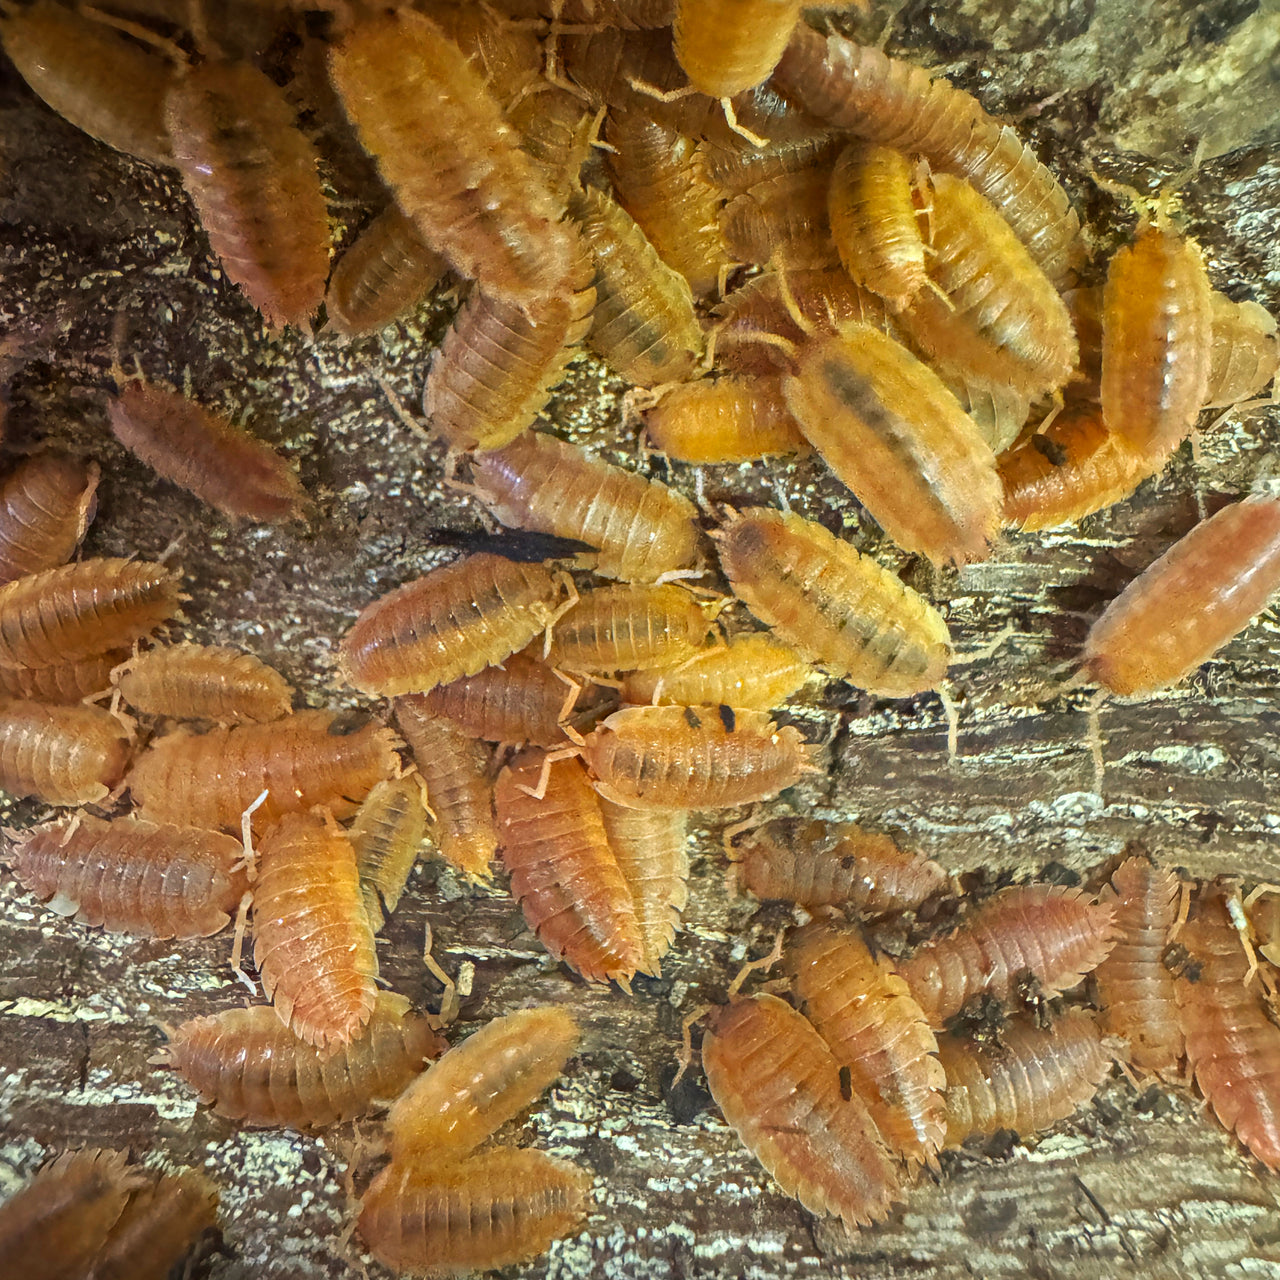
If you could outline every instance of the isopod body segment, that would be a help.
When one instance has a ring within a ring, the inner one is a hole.
[[[52,805],[80,805],[103,800],[122,779],[132,750],[119,721],[101,708],[89,706],[53,706],[18,700],[0,700],[0,789],[14,796],[32,796]]]
[[[64,564],[71,558],[84,536],[96,510],[96,492],[100,473],[98,466],[52,451],[42,451],[21,462],[0,484],[0,584]]]

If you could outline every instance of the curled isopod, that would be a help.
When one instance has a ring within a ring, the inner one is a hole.
[[[1002,1032],[999,1046],[980,1046],[945,1036],[939,1039],[939,1055],[946,1077],[946,1147],[960,1146],[971,1134],[990,1134],[1008,1128],[1024,1138],[1043,1131],[1076,1111],[1092,1097],[1111,1068],[1111,1057],[1103,1046],[1097,1020],[1087,1011],[1071,1010],[1045,1030],[1019,1019]]]
[[[254,957],[265,992],[285,1026],[301,1039],[322,1049],[349,1043],[369,1021],[376,1001],[378,964],[373,933],[362,902],[354,851],[349,839],[326,811],[285,814],[261,841],[253,907]]]
[[[1206,390],[1206,406],[1231,405],[1259,393],[1272,381],[1280,367],[1280,339],[1275,318],[1254,301],[1235,302],[1215,290],[1210,297],[1212,342],[1210,354],[1210,368]]]
[[[697,564],[700,544],[695,507],[687,498],[662,484],[606,462],[583,449],[548,434],[534,432],[512,442],[506,448],[475,458],[474,479],[481,496],[503,524],[576,539],[599,549],[593,567],[601,576],[646,582]]]
[[[252,655],[232,648],[187,643],[174,646],[160,646],[135,655],[116,675],[115,682],[124,701],[142,713],[185,719],[209,719],[223,724],[276,721],[290,712],[293,689],[279,673]]]
[[[60,915],[73,916],[81,923],[111,931],[158,938],[209,936],[227,926],[248,886],[240,843],[227,835],[195,828],[154,824],[126,816],[109,822],[81,814],[70,820],[36,828],[25,835],[12,852],[14,875],[26,889]]]
[[[168,1174],[134,1191],[103,1247],[93,1261],[92,1280],[166,1280],[176,1267],[180,1274],[183,1262],[204,1233],[217,1225],[218,1190],[202,1176],[188,1169],[175,1174]]]
[[[807,269],[823,268],[838,261],[838,252],[832,236],[828,208],[829,171],[826,166],[814,166],[762,180],[729,202],[719,216],[725,241],[734,260],[762,265],[774,262],[786,268]]]
[[[554,620],[566,590],[566,579],[539,564],[520,563],[484,552],[448,564],[387,594],[367,607],[341,642],[340,665],[344,678],[363,692],[387,696],[427,690],[478,671],[522,649]]]
[[[786,406],[778,378],[766,376],[731,376],[683,384],[668,391],[659,403],[645,414],[645,430],[652,449],[693,465],[754,461],[772,455],[788,455],[806,451],[809,446]]]
[[[0,482],[0,584],[62,565],[72,558],[96,512],[96,492],[100,473],[97,465],[51,451],[41,451],[22,462]]]
[[[420,780],[411,773],[402,777],[382,780],[373,787],[355,815],[349,833],[356,856],[364,903],[373,929],[377,933],[382,927],[385,917],[396,909],[427,833],[427,815],[423,804]]]
[[[842,1096],[838,1062],[815,1028],[799,1013],[773,995],[758,995],[721,1007],[713,1015],[702,1045],[702,1061],[710,1091],[732,1129],[788,1195],[797,1199],[812,1213],[838,1215],[852,1229],[884,1218],[899,1191],[899,1177],[867,1109],[857,1095]]]
[[[718,538],[719,560],[735,594],[780,638],[793,646],[801,656],[871,692],[891,696],[905,696],[937,687],[943,678],[952,652],[945,621],[917,594],[887,570],[817,524],[793,514],[752,507],[733,518]]]
[[[751,830],[740,843],[737,865],[739,882],[758,898],[792,901],[808,909],[841,905],[871,916],[914,909],[947,887],[947,874],[938,863],[902,848],[888,835],[870,831],[855,824],[780,817]]]
[[[692,706],[725,705],[740,709],[766,711],[779,706],[805,684],[813,669],[791,647],[765,633],[753,632],[733,636],[726,644],[714,646],[681,663],[678,667],[634,672],[625,677],[622,691],[625,702]]]
[[[395,1098],[446,1046],[427,1017],[412,1013],[405,997],[380,990],[369,1020],[355,1038],[334,1050],[322,1051],[295,1036],[268,1005],[232,1010],[184,1022],[171,1033],[164,1059],[219,1115],[251,1125],[320,1128],[360,1116]]]
[[[1225,507],[1198,524],[1114,599],[1089,632],[1081,658],[1082,671],[1113,694],[1141,696],[1177,684],[1256,618],[1280,585],[1280,498],[1259,494]]]
[[[53,805],[81,805],[103,800],[121,781],[130,756],[130,745],[119,720],[100,708],[89,706],[51,706],[33,702],[7,700],[0,703],[0,789],[16,797],[31,796]]]
[[[975,909],[952,934],[925,943],[897,967],[932,1025],[940,1028],[975,995],[986,992],[1003,1001],[1014,995],[1019,983],[1033,980],[1038,994],[1053,995],[1074,986],[1105,959],[1115,945],[1114,904],[1094,902],[1078,890],[1063,886],[1032,884],[1004,889]]]
[[[678,0],[673,23],[675,56],[696,90],[716,99],[730,97],[767,79],[782,53],[800,16],[803,0]]]

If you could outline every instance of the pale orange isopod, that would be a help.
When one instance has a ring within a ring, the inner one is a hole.
[[[728,98],[765,80],[776,65],[798,21],[803,0],[678,0],[674,18],[674,52],[694,89],[713,98]]]
[[[1210,297],[1212,340],[1209,377],[1206,392],[1206,407],[1230,405],[1257,394],[1271,382],[1280,368],[1280,339],[1275,318],[1254,301],[1236,302],[1215,290]]]
[[[97,509],[96,492],[100,473],[98,465],[52,451],[40,451],[19,464],[0,484],[0,584],[65,564],[78,548]]]
[[[136,655],[115,674],[115,682],[125,702],[142,713],[185,719],[209,719],[223,724],[275,721],[290,713],[293,689],[282,676],[255,656],[232,648],[185,643],[173,646],[159,646]]]
[[[0,666],[0,692],[7,696],[58,705],[68,705],[81,702],[93,695],[105,694],[111,689],[111,673],[130,656],[128,651],[113,650],[100,655],[63,664],[37,668]]]
[[[202,1176],[188,1169],[175,1174],[166,1175],[134,1191],[102,1250],[94,1259],[90,1280],[165,1280],[178,1268],[204,1233],[217,1225],[218,1190]]]
[[[632,703],[655,703],[686,706],[711,706],[726,705],[738,709],[766,711],[779,706],[802,687],[812,673],[811,667],[789,646],[766,633],[752,632],[735,635],[725,644],[713,646],[675,668],[640,671],[625,676],[622,691],[624,701]]]
[[[938,371],[943,382],[956,398],[992,451],[998,455],[1009,449],[1018,439],[1031,412],[1033,398],[1008,386],[971,380],[964,370],[942,367]]]
[[[807,451],[808,444],[788,409],[777,376],[727,376],[712,380],[705,379],[673,387],[645,416],[645,431],[652,449],[693,465],[755,461],[771,455],[787,455]]]
[[[89,706],[51,706],[33,702],[9,700],[0,702],[0,789],[16,797],[31,796],[53,805],[80,805],[102,801],[120,783],[130,756],[130,745],[120,721],[101,708]]]
[[[427,834],[427,815],[423,804],[420,779],[411,773],[399,778],[385,779],[374,785],[354,817],[348,833],[355,851],[364,904],[372,927],[376,933],[382,928],[385,917],[396,909]]]
[[[507,119],[520,135],[522,148],[541,170],[555,200],[567,208],[572,196],[579,187],[581,169],[591,155],[596,139],[599,119],[577,94],[543,80],[507,110]]]
[[[785,268],[816,269],[838,262],[838,252],[833,239],[828,212],[829,168],[823,164],[764,179],[728,202],[719,216],[725,240],[733,260],[762,265],[773,263]]]

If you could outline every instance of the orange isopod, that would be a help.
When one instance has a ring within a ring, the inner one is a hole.
[[[567,208],[571,197],[580,185],[580,171],[593,151],[599,120],[577,94],[543,81],[507,110],[507,119],[520,135],[522,148],[540,169],[557,204]]]
[[[335,264],[324,299],[330,327],[348,338],[377,331],[411,312],[424,300],[448,269],[444,259],[421,239],[416,224],[392,203],[364,228]]]
[[[1273,892],[1266,892],[1251,904],[1249,915],[1250,923],[1257,937],[1257,951],[1272,965],[1280,968],[1280,896]]]
[[[122,778],[130,755],[130,745],[119,720],[100,708],[89,706],[51,706],[33,702],[11,700],[0,702],[0,789],[15,797],[32,796],[51,805],[80,805],[104,800]]]
[[[84,537],[97,509],[96,492],[100,473],[98,465],[52,451],[42,451],[21,462],[0,484],[0,584],[66,564]]]
[[[502,860],[511,878],[511,892],[520,903],[526,921],[551,956],[566,963],[589,981],[615,981],[626,988],[637,971],[648,971],[632,890],[611,847],[601,811],[601,802],[581,765],[574,757],[551,762],[543,785],[544,757],[540,751],[519,755],[500,775],[494,792]],[[528,793],[543,784],[540,798]]]
[[[799,348],[795,373],[782,382],[787,404],[804,434],[841,482],[847,485],[894,542],[904,549],[921,553],[937,565],[982,559],[1000,523],[1001,492],[992,451],[951,393],[932,370],[894,340],[866,324],[846,324],[831,336],[817,335]]]
[[[283,91],[264,73],[249,63],[210,60],[185,70],[169,87],[164,110],[174,161],[196,206],[213,250],[227,273],[272,326],[305,325],[323,300],[331,246],[327,211],[313,145],[295,125],[294,113]]]
[[[254,957],[264,990],[283,1023],[299,1038],[322,1049],[349,1043],[370,1019],[376,1001],[378,964],[373,933],[362,903],[352,843],[326,810],[285,814],[261,841],[253,907]]]
[[[108,404],[112,430],[119,442],[161,477],[187,490],[201,501],[228,516],[281,524],[300,517],[307,499],[298,477],[283,457],[218,414],[176,392],[143,382],[126,385]]]
[[[137,560],[94,558],[29,575],[0,587],[0,665],[12,668],[61,666],[129,646],[178,613],[180,574],[161,564]]]
[[[728,706],[738,709],[765,711],[778,707],[805,684],[813,669],[791,647],[765,633],[753,632],[733,636],[726,644],[717,645],[680,664],[677,668],[640,671],[624,677],[622,699],[631,703],[655,703],[686,706]]]
[[[111,673],[130,656],[127,650],[113,650],[101,655],[69,663],[37,668],[14,668],[0,666],[0,693],[6,696],[37,701],[53,705],[68,705],[81,702],[93,695],[105,694],[111,687]]]
[[[497,9],[518,17],[541,17],[567,24],[588,24],[619,27],[625,29],[666,27],[673,21],[676,0],[497,0]]]
[[[478,553],[445,565],[385,595],[366,607],[340,644],[340,668],[344,679],[362,692],[386,696],[425,691],[467,675],[471,675],[521,649],[553,622],[566,592],[567,578],[538,564],[520,563],[487,553]],[[0,611],[0,641],[4,616]]]
[[[573,230],[561,221],[557,202],[533,161],[524,153],[478,67],[428,18],[402,9],[360,17],[330,53],[330,74],[348,115],[400,206],[430,244],[440,250],[459,274],[477,281],[485,296],[520,305],[559,298],[575,268],[577,252]]]
[[[548,662],[567,672],[606,675],[611,672],[674,667],[699,654],[713,628],[697,599],[683,588],[672,584],[653,585],[625,583],[586,590],[555,624]]]
[[[440,854],[452,865],[473,880],[487,882],[491,876],[490,865],[497,850],[498,839],[493,810],[490,749],[459,727],[434,713],[421,695],[408,695],[395,699],[396,720],[409,744],[427,790],[427,802],[435,817],[427,829]]]
[[[728,98],[767,79],[780,57],[800,17],[803,0],[678,0],[674,18],[674,52],[694,89],[713,98]]]
[[[1200,1089],[1222,1124],[1271,1170],[1280,1169],[1280,1029],[1270,1020],[1257,980],[1249,980],[1249,962],[1220,893],[1210,889],[1198,904],[1194,918],[1178,933],[1177,942],[1185,948],[1193,965],[1174,983],[1188,1061]]]
[[[668,391],[659,403],[645,414],[645,429],[651,448],[692,465],[748,462],[774,455],[787,455],[807,451],[809,445],[789,412],[777,377],[730,376],[683,384]]]
[[[760,182],[800,170],[831,164],[840,148],[841,143],[823,132],[808,136],[767,141],[764,146],[742,146],[742,139],[736,138],[733,145],[719,146],[713,143],[702,143],[698,150],[699,161],[706,178],[721,190],[726,200],[742,194]]]
[[[523,1009],[492,1020],[446,1053],[426,1073],[410,1083],[391,1108],[386,1120],[393,1161],[413,1162],[422,1158],[445,1164],[469,1154],[507,1122],[528,1108],[560,1075],[579,1042],[579,1029],[573,1018],[558,1007],[544,1006]]]
[[[1100,896],[1100,901],[1115,903],[1115,925],[1119,936],[1115,948],[1093,973],[1102,1012],[1100,1018],[1103,1030],[1128,1042],[1127,1061],[1134,1067],[1174,1080],[1183,1054],[1183,1037],[1178,1021],[1174,978],[1164,962],[1165,949],[1176,918],[1179,881],[1173,873],[1154,864],[1145,855],[1128,858],[1117,870]]]
[[[821,1036],[803,1016],[775,996],[760,994],[723,1006],[714,1013],[701,1049],[708,1087],[730,1126],[786,1193],[800,1201],[811,1213],[837,1215],[852,1229],[882,1219],[899,1192],[898,1174],[867,1110],[856,1094],[846,1099],[841,1093],[839,1065]]]
[[[422,802],[421,785],[417,777],[411,774],[399,778],[385,779],[375,784],[359,808],[348,832],[355,852],[365,908],[374,932],[380,931],[386,916],[396,909],[427,834],[427,814]]]
[[[1075,1112],[1092,1097],[1111,1069],[1111,1057],[1103,1046],[1097,1020],[1087,1011],[1071,1010],[1045,1030],[1018,1019],[1002,1032],[1000,1046],[981,1046],[943,1035],[939,1041],[939,1055],[946,1077],[946,1147],[958,1147],[972,1134],[991,1134],[1005,1128],[1025,1137],[1045,1130]]]
[[[602,576],[633,581],[652,581],[697,564],[700,540],[694,505],[687,498],[662,484],[606,462],[578,446],[537,431],[512,442],[504,449],[475,458],[473,478],[483,500],[504,524],[582,541],[599,550],[592,567]]]
[[[929,239],[928,275],[938,289],[920,289],[899,317],[914,341],[940,364],[962,370],[972,380],[1034,396],[1051,392],[1061,386],[1078,363],[1079,351],[1068,310],[1056,290],[996,208],[965,181],[941,172],[932,178],[932,198],[919,215]]]
[[[183,1261],[203,1234],[217,1225],[218,1190],[202,1176],[188,1169],[177,1174],[164,1176],[134,1191],[102,1250],[94,1259],[90,1280],[166,1280]]]
[[[569,206],[595,262],[595,305],[587,343],[596,354],[632,384],[649,387],[690,377],[703,347],[703,337],[688,281],[663,261],[633,218],[609,196],[590,186],[574,196]]]
[[[871,916],[912,910],[946,889],[948,878],[944,868],[920,854],[901,849],[891,837],[850,824],[784,817],[772,820],[752,830],[741,843],[737,863],[739,881],[758,898],[790,901],[810,909],[832,906],[847,907]]]
[[[1082,671],[1113,694],[1142,696],[1178,683],[1248,625],[1263,609],[1280,584],[1280,498],[1258,494],[1227,506],[1194,527],[1112,601],[1090,630],[1081,657]]]
[[[833,127],[872,142],[923,155],[933,168],[965,178],[1000,211],[1056,288],[1064,285],[1085,257],[1078,218],[1059,182],[1012,129],[991,118],[971,94],[929,76],[925,70],[839,36],[824,36],[801,23],[780,60],[773,80],[781,92]]]
[[[80,923],[110,931],[157,938],[210,936],[228,924],[248,886],[239,842],[229,836],[196,828],[154,824],[125,816],[110,822],[79,814],[73,819],[27,831],[13,849],[13,872],[22,885],[58,915],[74,916]]]
[[[553,1241],[571,1233],[583,1219],[592,1177],[577,1166],[534,1150],[495,1148],[453,1165],[392,1163],[378,1175],[363,1196],[358,1228],[371,1253],[382,1263],[404,1274],[459,1275],[515,1265],[543,1254]]]
[[[895,311],[904,308],[927,283],[925,249],[912,198],[912,172],[907,156],[894,148],[853,141],[840,153],[832,172],[828,196],[831,231],[841,260],[850,276],[860,285],[882,296]]]
[[[363,1115],[396,1097],[446,1045],[425,1016],[411,1013],[407,999],[392,992],[379,991],[368,1023],[352,1041],[333,1050],[322,1051],[298,1038],[284,1026],[273,1009],[263,1004],[185,1021],[171,1033],[162,1060],[177,1072],[218,1115],[256,1126],[285,1126],[297,1129],[320,1128]]]
[[[793,514],[751,507],[731,520],[718,537],[719,560],[734,592],[760,620],[805,658],[875,694],[905,696],[938,687],[952,654],[948,630],[941,616],[893,574],[817,524]]]
[[[1031,884],[1003,889],[969,914],[959,928],[947,936],[926,942],[897,966],[932,1026],[941,1027],[978,993],[989,993],[1002,1001],[1016,995],[1019,984],[1029,975],[1038,994],[1054,995],[1075,985],[1107,957],[1115,945],[1114,904],[1092,901],[1077,889],[1049,884]]]
[[[1101,397],[1104,422],[1135,450],[1157,456],[1167,454],[1190,432],[1206,399],[1212,347],[1211,292],[1203,254],[1197,243],[1156,222],[1141,226],[1133,244],[1118,251],[1110,263],[1103,295]]]
[[[582,753],[602,797],[625,807],[685,810],[725,808],[766,799],[795,784],[803,774],[813,769],[810,752],[796,727],[777,728],[765,713],[721,707],[642,706],[625,708],[612,714],[586,738]]]
[[[763,180],[728,202],[719,216],[726,244],[735,261],[764,265],[772,263],[784,268],[815,269],[838,262],[838,252],[833,239],[828,210],[829,166],[813,166]]]
[[[487,5],[477,5],[430,2],[416,5],[463,53],[488,86],[489,91],[504,108],[531,95],[534,87],[542,80],[544,54],[537,24],[512,22]]]
[[[371,724],[344,734],[342,720],[327,710],[306,710],[267,724],[219,728],[200,735],[183,730],[159,738],[139,755],[126,781],[143,817],[158,822],[171,822],[239,832],[243,813],[265,789],[269,794],[254,816],[254,830],[263,830],[285,815],[323,805],[340,818],[349,817],[375,783],[398,772],[397,738],[390,730]]]
[[[146,714],[186,719],[209,719],[223,724],[276,721],[290,713],[293,690],[283,676],[251,654],[233,648],[185,643],[153,648],[131,658],[116,675],[115,682],[125,703]]]
[[[1206,407],[1231,405],[1257,394],[1271,382],[1280,368],[1280,339],[1275,318],[1254,301],[1235,302],[1220,292],[1214,290],[1210,296],[1212,342],[1210,356],[1210,368],[1206,393]]]
[[[938,1043],[918,1004],[888,958],[874,956],[864,941],[852,931],[814,923],[789,938],[784,962],[807,1017],[830,1047],[838,1064],[849,1069],[850,1088],[867,1108],[876,1126],[890,1147],[910,1162],[928,1162],[942,1145],[945,1134],[943,1090],[947,1081],[936,1055]]]

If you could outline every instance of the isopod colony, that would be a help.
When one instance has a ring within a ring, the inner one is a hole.
[[[1264,396],[1280,362],[1275,320],[1218,290],[1172,196],[1137,197],[1126,242],[1101,254],[1057,178],[1015,131],[945,79],[803,20],[798,0],[531,0],[303,5],[108,3],[94,10],[38,0],[2,6],[4,49],[36,95],[93,138],[179,177],[223,275],[260,314],[269,345],[302,328],[319,347],[371,340],[453,286],[458,311],[427,359],[421,419],[397,405],[487,527],[458,556],[377,589],[329,636],[334,706],[309,705],[258,655],[192,639],[179,549],[151,558],[80,554],[114,457],[41,446],[16,461],[0,486],[0,787],[60,811],[8,833],[6,861],[26,909],[144,940],[232,937],[222,1011],[166,1025],[150,1069],[177,1075],[225,1124],[316,1131],[386,1112],[346,1145],[351,1227],[331,1248],[410,1274],[455,1274],[526,1262],[582,1228],[605,1172],[549,1152],[512,1127],[598,1035],[565,1010],[594,982],[615,1002],[652,1000],[690,910],[692,834],[724,846],[736,893],[764,906],[750,940],[781,924],[772,953],[735,973],[749,946],[726,943],[706,1004],[679,992],[668,1055],[680,1078],[701,1068],[716,1108],[779,1187],[813,1214],[874,1232],[922,1179],[966,1175],[947,1151],[1010,1132],[1030,1141],[1083,1108],[1111,1073],[1196,1091],[1249,1158],[1280,1170],[1279,897],[1247,880],[1193,880],[1136,844],[1092,870],[1021,881],[955,872],[850,814],[811,812],[850,685],[877,704],[942,698],[951,717],[950,766],[963,789],[947,590],[1009,530],[1055,530],[1125,500],[1220,410]],[[1076,656],[1072,680],[1116,697],[1149,697],[1178,684],[1251,623],[1280,585],[1280,500],[1262,488],[1206,515],[1105,607]],[[165,1276],[215,1224],[217,1192],[196,1172],[156,1174],[117,1151],[57,1153],[0,1211],[0,1259],[14,1276]],[[233,524],[316,527],[327,509],[284,458],[220,412],[124,363],[138,318],[121,315],[90,386],[104,434]],[[486,1025],[448,1047],[459,996],[450,979],[438,1013],[421,1012],[381,981],[379,950],[428,850],[456,888],[435,915],[508,891],[561,979],[553,1001],[466,1015]],[[623,382],[624,427],[641,426],[640,462],[623,466],[573,438],[547,406],[584,348]],[[699,467],[781,476],[796,457],[852,496],[836,510],[719,495]],[[374,203],[377,215],[342,232],[337,211]],[[334,191],[360,153],[366,190]]]

